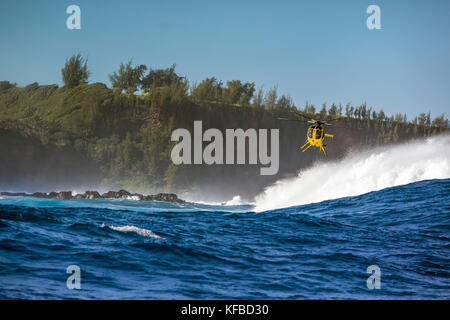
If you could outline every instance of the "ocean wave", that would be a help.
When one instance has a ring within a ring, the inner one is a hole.
[[[135,233],[142,236],[157,239],[165,239],[160,236],[154,233],[150,230],[130,225],[122,226],[108,226],[104,224],[101,225],[102,228],[107,227],[113,230],[126,233]]]
[[[242,200],[240,195],[235,195],[231,200],[220,202],[209,202],[196,199],[191,199],[187,198],[189,203],[190,202],[197,204],[211,206],[234,206],[245,205],[249,203],[246,203]]]
[[[248,207],[230,206],[204,207],[191,203],[184,204],[186,211],[168,211],[168,204],[150,201],[146,204],[159,212],[98,209],[96,201],[82,201],[83,206],[62,208],[57,200],[46,200],[49,207],[32,209],[26,207],[3,204],[6,200],[0,201],[0,249],[1,281],[0,298],[9,299],[255,299],[449,299],[450,293],[445,281],[449,278],[448,256],[449,244],[448,205],[450,198],[450,179],[424,181],[377,191],[362,195],[256,214]],[[80,265],[85,290],[74,292],[66,288],[64,275],[67,265]],[[382,289],[369,291],[366,285],[366,270],[369,265],[377,265],[386,277],[381,276]],[[25,197],[20,203],[29,202],[32,206],[37,200]],[[224,286],[224,282],[233,283],[232,287]],[[46,218],[58,219],[56,224]],[[16,281],[25,274],[24,281]],[[148,229],[155,229],[157,234]]]
[[[3,219],[11,221],[26,222],[44,222],[59,223],[59,222],[51,211],[44,208],[34,208],[11,205],[0,205],[0,219]]]
[[[229,206],[242,205],[244,204],[240,196],[238,195],[236,196],[235,196],[230,200],[224,203],[225,206]]]
[[[294,206],[359,195],[392,187],[430,179],[445,179],[450,178],[450,135],[443,135],[422,140],[365,151],[351,153],[341,160],[334,162],[322,162],[300,172],[297,177],[279,181],[265,189],[263,193],[256,197],[254,210],[259,212],[269,210]]]

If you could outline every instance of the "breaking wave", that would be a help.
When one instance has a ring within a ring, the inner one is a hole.
[[[247,205],[251,205],[247,202],[243,201],[240,195],[236,195],[230,200],[229,200],[221,202],[209,202],[196,199],[191,199],[193,198],[186,197],[187,201],[190,202],[202,205],[215,206],[234,206]]]
[[[243,205],[244,203],[239,195],[235,196],[230,200],[224,203],[223,205],[228,206],[230,206]]]
[[[421,140],[417,140],[407,143],[386,147],[378,148],[361,152],[355,151],[337,162],[316,163],[313,167],[300,171],[297,177],[279,181],[268,187],[259,195],[255,199],[255,211],[263,211],[318,202],[345,197],[354,196],[391,187],[429,179],[445,179],[450,178],[450,135],[442,135]]]
[[[135,233],[142,236],[156,239],[160,239],[163,238],[154,233],[150,230],[129,225],[125,226],[107,226],[103,224],[102,227],[107,227],[113,230],[126,233],[131,233],[129,232]]]

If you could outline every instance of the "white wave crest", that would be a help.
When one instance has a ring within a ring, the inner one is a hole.
[[[239,195],[235,195],[237,196],[234,196],[231,200],[227,201],[224,203],[223,204],[223,205],[228,206],[233,206],[240,205],[244,204],[240,196]]]
[[[262,193],[255,198],[255,211],[263,211],[292,206],[301,205],[350,196],[354,196],[391,187],[429,179],[445,179],[450,178],[450,135],[443,135],[421,140],[417,140],[407,143],[360,152],[356,150],[341,160],[334,162],[319,163],[300,172],[297,177],[285,180],[281,180],[270,186]]]
[[[146,237],[148,237],[156,239],[161,239],[163,238],[154,233],[150,230],[133,226],[128,225],[126,226],[107,226],[103,224],[102,223],[102,227],[107,227],[113,230],[126,233],[132,232],[140,235]]]
[[[212,206],[235,206],[247,204],[241,198],[241,196],[237,195],[235,195],[231,200],[219,202],[209,202],[196,199],[192,199],[188,197],[183,197],[189,202],[191,202],[196,204]]]
[[[126,196],[125,199],[128,200],[139,201],[140,199],[140,197],[135,195],[133,196]]]

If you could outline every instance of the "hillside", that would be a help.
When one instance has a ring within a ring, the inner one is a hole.
[[[341,157],[352,148],[354,153],[360,148],[398,142],[440,133],[449,130],[444,126],[434,126],[425,120],[411,123],[400,117],[380,117],[380,113],[373,113],[364,106],[353,108],[352,114],[342,115],[342,109],[334,105],[317,115],[310,106],[299,108],[289,104],[272,107],[253,101],[233,103],[196,97],[185,87],[177,85],[160,86],[143,95],[124,93],[109,88],[101,83],[83,84],[70,88],[53,85],[41,86],[35,83],[21,88],[4,80],[0,85],[0,190],[40,191],[69,188],[123,189],[144,193],[167,192],[202,194],[204,199],[227,199],[238,194],[250,199],[269,183],[291,175],[318,160],[331,160]],[[271,176],[259,176],[260,165],[172,165],[170,153],[174,143],[170,141],[171,132],[177,128],[192,129],[194,120],[203,120],[203,129],[217,128],[224,132],[228,128],[280,128],[280,166],[278,174]],[[336,137],[328,143],[326,158],[314,149],[304,153],[299,152],[298,147],[303,144],[308,123],[304,122],[277,120],[278,117],[296,118],[293,109],[305,110],[317,118],[340,117],[336,127],[326,127]]]

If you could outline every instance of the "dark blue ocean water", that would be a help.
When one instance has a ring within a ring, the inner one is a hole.
[[[387,299],[450,299],[450,183],[449,179],[420,182],[353,197],[259,213],[252,212],[250,206],[232,206],[184,205],[126,200],[75,200],[69,201],[28,198],[0,198],[0,298],[41,299],[122,299]],[[69,265],[78,265],[81,271],[81,290],[69,290],[66,285],[67,276],[66,269]],[[381,289],[368,290],[366,283],[368,276],[367,267],[371,265],[378,265],[381,271]]]

